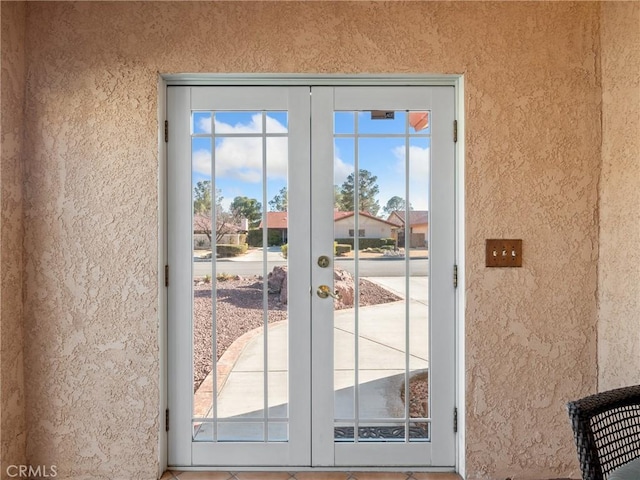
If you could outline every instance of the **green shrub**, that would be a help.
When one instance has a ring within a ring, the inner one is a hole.
[[[232,257],[241,255],[247,252],[248,246],[245,242],[245,244],[236,245],[226,244],[220,244],[216,245],[216,252],[219,257]]]
[[[288,258],[288,244],[285,244],[281,245],[281,251],[284,258]]]
[[[363,250],[367,248],[379,248],[386,244],[387,239],[377,238],[359,238],[359,249]],[[347,244],[354,248],[354,238],[340,238],[336,239],[338,244]]]
[[[345,244],[336,244],[335,247],[335,255],[337,256],[341,256],[349,253],[352,249],[351,245]]]
[[[268,246],[279,246],[283,244],[282,232],[281,230],[269,229],[268,232],[267,238]]]
[[[222,282],[230,280],[235,277],[233,275],[223,272],[220,273],[216,275],[218,276],[216,278],[217,280]]]
[[[247,241],[250,247],[261,247],[262,245],[262,229],[256,229],[252,230],[249,230],[247,237]]]
[[[383,245],[388,246],[395,246],[396,240],[393,238],[385,238],[381,239],[383,241]]]

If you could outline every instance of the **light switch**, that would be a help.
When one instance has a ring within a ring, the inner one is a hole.
[[[522,239],[486,239],[486,267],[522,267]]]

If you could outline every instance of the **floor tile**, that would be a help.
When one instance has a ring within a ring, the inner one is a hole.
[[[241,472],[233,474],[237,480],[288,480],[292,478],[289,473],[281,472]]]
[[[416,480],[461,480],[461,478],[458,474],[454,473],[426,473],[420,472],[422,473],[413,473],[412,477]]]
[[[405,473],[391,472],[353,472],[351,477],[360,480],[406,480],[409,476]]]
[[[178,480],[227,480],[233,478],[230,473],[226,472],[184,472],[177,476]]]
[[[296,480],[346,480],[350,478],[350,474],[342,472],[300,472],[295,475]]]
[[[295,474],[284,472],[237,472],[234,474],[227,472],[194,472],[166,471],[160,480],[277,480],[461,480],[461,477],[455,473],[413,473],[413,474],[393,472],[300,472]]]

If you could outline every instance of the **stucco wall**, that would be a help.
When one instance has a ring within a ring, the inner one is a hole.
[[[22,290],[23,268],[22,262],[23,208],[22,185],[23,181],[22,160],[24,121],[23,108],[25,88],[25,40],[26,10],[24,2],[3,2],[0,6],[1,28],[1,89],[0,219],[0,478],[5,478],[6,466],[25,464],[25,399],[23,361]]]
[[[599,318],[598,333],[599,389],[603,390],[640,383],[640,86],[640,2],[614,3],[604,2],[602,6],[601,27],[603,101],[602,106],[602,125],[603,137],[600,191]]]
[[[56,463],[63,478],[154,478],[157,468],[159,375],[157,254],[158,193],[157,122],[158,72],[464,73],[466,95],[467,387],[467,466],[469,479],[542,478],[575,475],[577,463],[564,407],[565,401],[593,391],[596,386],[596,288],[598,171],[600,162],[599,6],[590,3],[426,2],[392,3],[267,2],[41,3],[28,4],[28,93],[26,125],[26,271],[25,314],[30,462],[40,464]],[[484,239],[502,236],[524,240],[524,267],[519,269],[484,269]]]

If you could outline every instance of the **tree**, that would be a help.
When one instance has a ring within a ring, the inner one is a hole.
[[[262,204],[255,199],[251,199],[245,196],[236,196],[229,207],[232,214],[238,221],[243,218],[246,218],[249,222],[249,227],[256,227],[259,223],[262,217]]]
[[[370,213],[372,215],[376,216],[380,208],[380,206],[376,198],[379,192],[379,188],[376,182],[378,178],[368,170],[360,169],[358,177],[358,190],[359,210]],[[341,187],[339,203],[340,210],[345,211],[355,211],[354,201],[355,197],[355,174],[351,173]]]
[[[270,211],[286,212],[288,208],[288,191],[286,186],[279,191],[279,193],[274,196],[273,199],[268,202],[269,204]]]
[[[340,188],[338,185],[334,184],[334,209],[340,210],[340,208],[342,200],[342,196]]]
[[[199,231],[205,234],[210,242],[212,241],[212,229],[211,220],[212,212],[211,189],[211,180],[199,181],[194,188],[193,202],[194,216],[194,231]],[[236,232],[235,224],[236,222],[232,213],[225,210],[222,204],[223,197],[220,190],[216,188],[215,193],[216,227],[215,231],[217,244],[225,234]]]
[[[395,211],[405,211],[406,203],[404,199],[398,196],[394,196],[389,199],[387,203],[383,209],[384,212],[388,215]],[[409,208],[411,210],[414,208],[410,205]]]
[[[193,200],[194,213],[199,214],[203,214],[207,212],[211,213],[211,181],[207,180],[205,181],[199,181],[194,188],[194,202]]]

